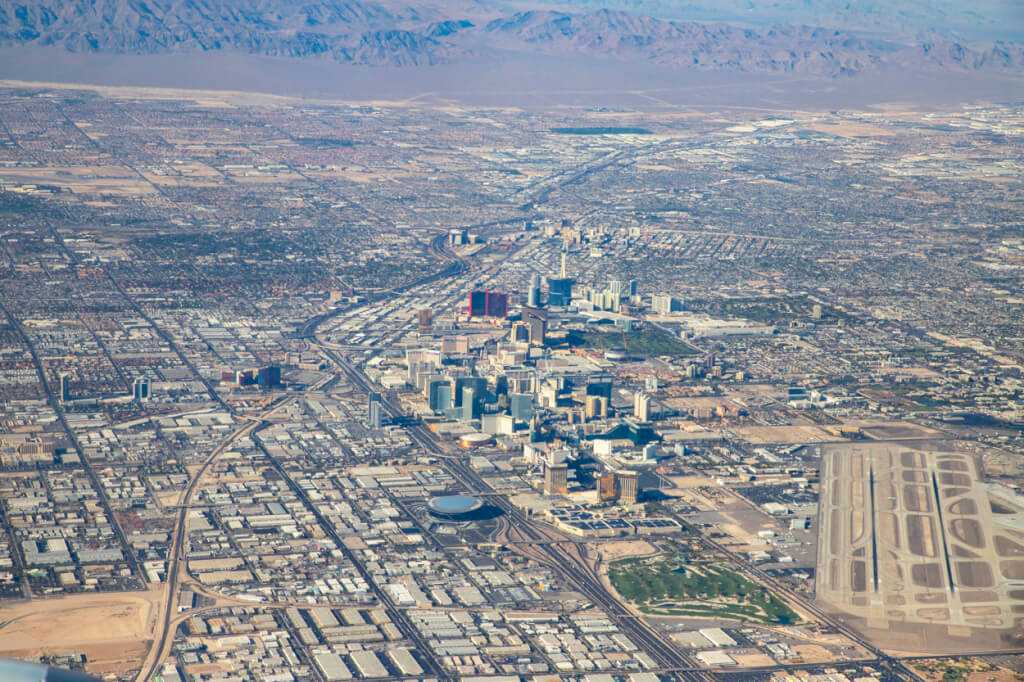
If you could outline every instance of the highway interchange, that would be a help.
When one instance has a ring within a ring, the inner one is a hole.
[[[484,495],[506,515],[504,538],[509,547],[561,574],[566,583],[604,611],[657,664],[656,672],[692,682],[715,679],[700,664],[613,595],[603,582],[596,563],[587,555],[586,546],[530,519],[504,496],[495,493],[464,459],[451,455],[422,423],[404,420],[406,432],[423,450],[437,456],[446,470],[471,493]],[[209,455],[184,492],[178,512],[156,638],[137,680],[151,680],[170,650],[177,626],[185,617],[175,613],[174,605],[187,576],[183,570],[185,534],[193,497],[206,470],[236,440],[268,425],[273,414],[298,396],[292,395],[279,398],[255,419],[250,418]],[[335,542],[373,588],[375,595],[404,635],[424,652],[430,649],[389,595],[378,588],[334,531],[320,516],[303,489],[294,483],[283,465],[264,448],[264,452],[280,476],[314,513]],[[914,672],[900,661],[884,654],[847,626],[763,572],[751,567],[747,572],[847,636],[875,656],[874,660],[902,678],[918,679]],[[320,338],[317,331],[345,307],[309,319],[297,334],[318,350],[351,385],[364,394],[376,390],[367,377],[343,355],[346,349]],[[440,234],[429,242],[428,250],[447,261],[442,269],[400,287],[402,291],[433,282],[459,276],[476,267],[470,259],[458,257],[447,248],[446,234]],[[382,403],[387,416],[395,420],[404,416],[396,405],[385,397]],[[713,540],[700,536],[709,549],[745,563]],[[431,675],[448,680],[448,674],[426,655]],[[397,290],[377,293],[368,303],[401,292]],[[210,386],[210,392],[225,409],[232,410]],[[321,389],[319,385],[307,388],[307,393]],[[770,669],[786,669],[794,666],[776,666]]]

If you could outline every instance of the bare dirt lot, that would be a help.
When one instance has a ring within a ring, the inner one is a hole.
[[[606,562],[610,562],[629,557],[644,556],[652,555],[658,552],[658,549],[648,542],[644,540],[633,540],[629,541],[616,541],[601,544],[598,549],[602,560]]]
[[[790,444],[824,442],[842,440],[818,426],[804,425],[793,425],[791,426],[749,426],[735,429],[744,439],[753,444],[783,443]]]
[[[892,440],[934,438],[942,435],[937,431],[917,424],[906,422],[883,422],[860,420],[846,421],[843,426],[858,427],[867,437],[878,440]]]
[[[159,591],[72,595],[55,599],[5,603],[0,611],[0,657],[24,658],[66,652],[80,652],[86,655],[95,672],[128,669],[141,662],[152,635]]]

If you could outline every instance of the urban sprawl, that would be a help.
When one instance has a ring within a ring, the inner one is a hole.
[[[1024,108],[1005,104],[926,113],[904,110],[754,113],[740,110],[520,109],[333,103],[211,93],[6,89],[0,100],[0,657],[35,660],[114,680],[464,680],[476,682],[825,681],[1011,679],[1024,671],[1024,478]]]

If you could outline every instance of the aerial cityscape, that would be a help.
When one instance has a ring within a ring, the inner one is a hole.
[[[420,99],[218,89],[41,81],[0,80],[0,658],[0,679],[19,680],[20,661],[70,670],[98,679],[172,682],[406,680],[494,682],[843,682],[1024,680],[1024,92],[1018,79],[1003,95],[912,103],[897,98],[837,107],[623,101],[471,101],[438,91]],[[4,46],[26,16],[0,4]],[[1004,75],[1024,66],[1008,47]],[[337,40],[332,61],[356,60]]]

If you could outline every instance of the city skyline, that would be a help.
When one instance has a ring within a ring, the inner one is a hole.
[[[995,0],[983,0],[969,13],[954,3],[731,3],[595,0],[445,2],[411,7],[388,1],[132,3],[53,0],[20,10],[1,0],[0,130],[0,670],[38,674],[20,660],[114,681],[663,682],[934,682],[1024,679],[1024,112],[1017,16]]]

